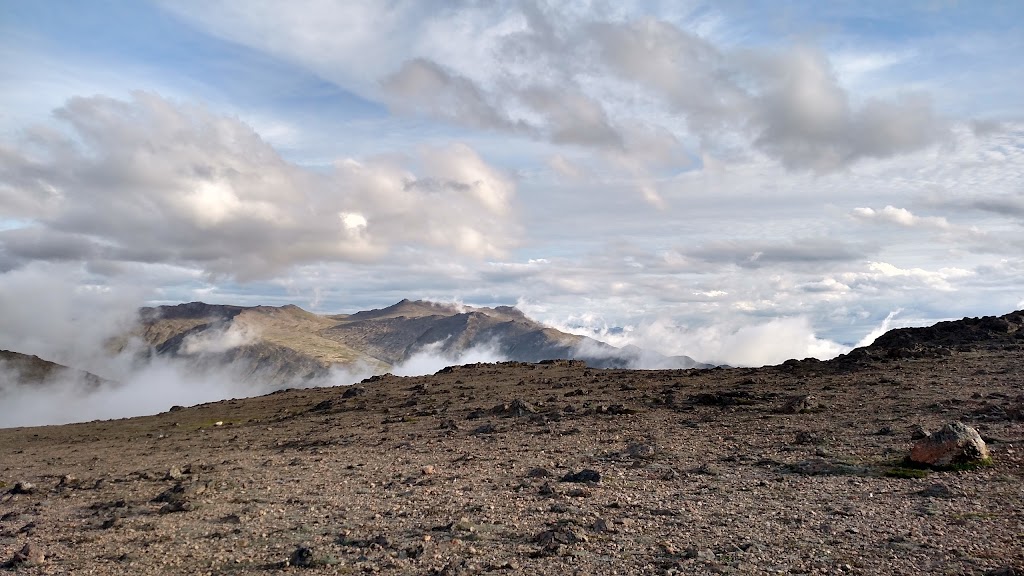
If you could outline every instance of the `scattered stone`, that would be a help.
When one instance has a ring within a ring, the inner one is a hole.
[[[819,434],[809,431],[798,431],[795,436],[795,442],[798,444],[819,444],[822,440]]]
[[[520,399],[516,399],[509,403],[498,404],[490,410],[492,414],[514,417],[522,417],[538,413],[536,408],[529,403]]]
[[[822,409],[821,405],[813,395],[797,395],[789,398],[782,406],[780,412],[788,414],[796,414],[805,413]]]
[[[952,498],[954,494],[951,488],[947,485],[940,482],[936,482],[917,492],[917,494],[923,496],[931,498]]]
[[[171,480],[181,480],[184,476],[184,474],[180,468],[173,466],[169,470],[164,479]]]
[[[29,482],[25,481],[18,481],[14,485],[10,490],[10,494],[20,494],[27,495],[32,494],[35,490],[35,485]]]
[[[81,485],[81,480],[70,474],[62,476],[57,485],[57,490],[60,491],[68,489],[79,488]]]
[[[114,516],[109,518],[101,523],[100,528],[106,530],[117,526],[121,524],[121,520],[119,516]]]
[[[1015,568],[1012,566],[1003,566],[998,568],[992,569],[985,572],[985,576],[1024,576],[1024,568]]]
[[[694,470],[695,473],[704,475],[713,476],[718,476],[722,474],[722,470],[720,468],[709,462],[704,462],[698,467]]]
[[[315,566],[315,556],[313,550],[307,546],[301,545],[293,551],[286,563],[287,566],[291,566],[303,568],[309,568]]]
[[[177,500],[164,504],[159,510],[159,514],[164,514],[182,512],[188,512],[194,509],[193,505],[188,500]]]
[[[539,466],[528,471],[526,475],[529,478],[548,478],[554,475],[548,470]]]
[[[23,566],[36,566],[45,563],[45,555],[41,548],[27,541],[26,544],[7,561],[2,565],[5,568],[11,569]]]
[[[178,482],[172,487],[162,492],[153,499],[152,502],[163,502],[166,504],[159,509],[159,513],[163,514],[179,512],[187,512],[194,509],[191,498],[203,494],[206,490],[206,485],[194,482],[190,483]]]
[[[543,496],[553,496],[557,494],[557,492],[554,487],[550,482],[546,482],[538,489],[538,493]]]
[[[577,534],[566,525],[558,525],[552,528],[542,531],[535,536],[534,542],[546,548],[555,548],[560,545],[572,545],[584,541],[584,537]]]
[[[910,458],[912,462],[938,468],[946,468],[960,466],[973,466],[985,464],[991,461],[988,449],[977,430],[960,422],[953,422],[945,424],[942,429],[919,440],[912,448]]]
[[[498,432],[498,428],[494,424],[488,423],[477,427],[473,429],[472,434],[474,435],[478,435],[493,434]]]
[[[584,469],[579,472],[566,474],[559,480],[562,482],[585,483],[595,483],[600,482],[601,476],[599,472],[591,469]]]
[[[361,387],[355,386],[350,386],[341,394],[342,398],[352,398],[364,395],[367,393],[365,389]]]
[[[422,467],[421,471],[422,475],[427,476],[436,474],[436,468],[432,465],[427,465]]]
[[[326,412],[331,410],[334,405],[334,401],[330,399],[319,402],[310,409],[311,412]]]
[[[657,454],[657,448],[653,443],[643,442],[630,442],[625,449],[625,455],[631,458],[638,459],[653,459]]]
[[[612,522],[603,518],[596,518],[594,522],[591,527],[592,530],[596,532],[609,533],[614,533],[618,532],[612,527]]]

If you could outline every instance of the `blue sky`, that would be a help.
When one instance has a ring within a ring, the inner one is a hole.
[[[192,300],[295,305],[327,313],[383,306],[405,297],[519,306],[540,320],[593,335],[714,361],[752,364],[840,353],[883,325],[911,325],[967,315],[1001,314],[1024,305],[1024,73],[1016,60],[1024,50],[1024,9],[1019,2],[558,2],[138,2],[38,2],[0,0],[0,305],[11,306],[33,280],[60,277],[70,299],[132,288],[124,305]]]

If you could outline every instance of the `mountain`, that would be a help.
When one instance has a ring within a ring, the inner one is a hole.
[[[709,367],[685,356],[666,356],[634,347],[618,348],[584,336],[565,333],[532,320],[514,307],[479,308],[422,301],[403,300],[391,306],[347,315],[321,316],[292,305],[280,307],[248,307],[212,305],[199,302],[141,309],[139,326],[134,334],[157,354],[192,358],[197,365],[229,364],[240,368],[242,376],[285,381],[310,379],[325,376],[333,366],[357,367],[376,373],[383,373],[420,353],[438,354],[453,361],[468,351],[482,347],[507,360],[534,362],[552,359],[580,359],[599,369],[636,367],[641,361],[660,368]]]
[[[70,368],[66,366],[42,359],[34,355],[29,355],[0,349],[0,393],[4,390],[4,384],[12,384],[16,386],[32,387],[61,382],[75,382],[80,383],[88,388],[97,388],[105,380],[91,373]]]

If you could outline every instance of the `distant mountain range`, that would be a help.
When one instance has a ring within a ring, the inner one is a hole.
[[[95,388],[104,383],[104,379],[91,373],[70,368],[66,366],[42,359],[37,356],[4,350],[0,350],[0,394],[4,391],[3,384],[12,384],[16,386],[33,386],[43,383],[65,382],[74,383],[90,388]]]
[[[218,364],[240,365],[243,375],[283,381],[309,379],[324,376],[333,367],[356,367],[382,374],[420,354],[426,353],[449,359],[454,363],[471,350],[485,349],[494,357],[513,361],[536,362],[552,359],[580,359],[597,368],[657,367],[662,368],[710,368],[686,356],[667,356],[630,346],[621,349],[584,336],[565,333],[532,320],[514,307],[481,308],[421,301],[403,300],[389,307],[344,315],[316,315],[291,304],[283,307],[212,305],[199,302],[142,309],[136,335],[157,354],[191,358],[197,365]]]
[[[135,330],[111,343],[114,352],[125,350],[134,338],[141,341],[144,355],[182,359],[198,369],[230,366],[236,376],[258,380],[260,389],[287,386],[330,375],[332,368],[359,368],[353,373],[383,374],[424,352],[450,360],[455,365],[467,351],[483,348],[499,359],[532,362],[554,359],[578,359],[595,368],[635,368],[679,369],[712,367],[685,356],[667,356],[632,346],[618,348],[587,337],[562,332],[532,320],[514,307],[479,308],[429,302],[404,300],[390,307],[344,315],[317,315],[292,305],[279,307],[214,305],[198,302],[141,309]],[[997,317],[991,316],[942,322],[930,327],[895,329],[881,336],[870,346],[859,348],[832,361],[838,367],[881,358],[890,359],[941,356],[975,350],[1013,348],[1024,342],[1024,310]],[[107,382],[101,377],[29,355],[0,349],[0,393],[6,385],[27,386],[68,381],[94,389]]]

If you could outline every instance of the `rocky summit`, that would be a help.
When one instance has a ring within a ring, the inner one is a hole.
[[[20,574],[690,574],[1019,574],[1024,568],[1021,528],[1024,521],[1024,343],[1019,312],[1001,318],[972,319],[889,333],[875,344],[828,362],[796,360],[769,367],[641,371],[597,368],[577,359],[464,365],[421,377],[376,376],[351,387],[294,389],[254,398],[205,404],[148,417],[60,426],[0,430],[0,566]],[[929,438],[936,442],[972,432],[986,449],[984,458],[931,465],[911,459],[914,446]],[[244,311],[234,315],[277,313],[281,322],[322,322],[288,310]],[[368,323],[359,332],[364,341],[383,341]],[[380,311],[349,323],[392,321]]]

